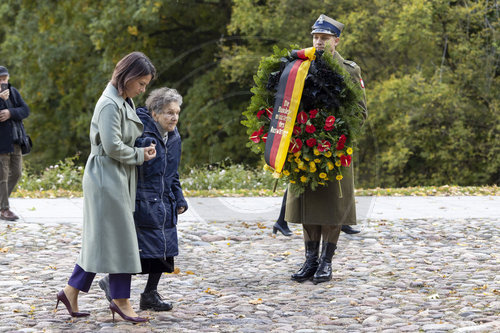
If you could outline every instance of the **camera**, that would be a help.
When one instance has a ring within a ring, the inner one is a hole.
[[[2,92],[8,89],[8,85],[7,83],[3,83],[1,84],[1,88],[0,92]]]

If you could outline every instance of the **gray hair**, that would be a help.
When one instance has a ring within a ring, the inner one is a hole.
[[[162,114],[165,107],[169,104],[173,102],[177,102],[181,107],[182,103],[182,96],[178,93],[176,89],[173,89],[165,87],[163,88],[156,89],[151,92],[146,100],[146,106],[150,113]]]

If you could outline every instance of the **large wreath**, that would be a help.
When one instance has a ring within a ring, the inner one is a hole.
[[[318,186],[327,186],[330,181],[335,179],[341,181],[343,168],[351,166],[354,141],[359,133],[362,123],[362,109],[358,103],[362,97],[362,91],[352,80],[348,72],[334,60],[331,53],[316,51],[316,59],[312,62],[304,84],[304,88],[291,140],[288,154],[281,174],[291,185],[291,190],[299,195],[309,186],[313,191]],[[287,63],[292,61],[289,50],[275,47],[272,55],[261,60],[257,74],[254,76],[255,86],[250,90],[253,94],[250,105],[242,114],[247,118],[241,122],[246,126],[250,141],[246,144],[255,153],[262,154],[264,151],[275,99],[276,90],[282,72]]]

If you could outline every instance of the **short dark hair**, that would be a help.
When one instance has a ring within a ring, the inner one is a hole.
[[[144,76],[151,75],[154,79],[156,75],[156,70],[154,66],[150,60],[146,55],[141,52],[132,52],[121,59],[117,64],[115,68],[111,79],[111,83],[116,87],[120,95],[124,93],[126,84],[130,81]]]

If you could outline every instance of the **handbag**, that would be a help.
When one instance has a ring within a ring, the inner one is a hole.
[[[12,121],[13,135],[13,141],[18,144],[20,145],[21,149],[22,155],[26,155],[30,153],[32,149],[33,145],[32,141],[29,135],[26,134],[22,121],[18,121],[14,120]]]

